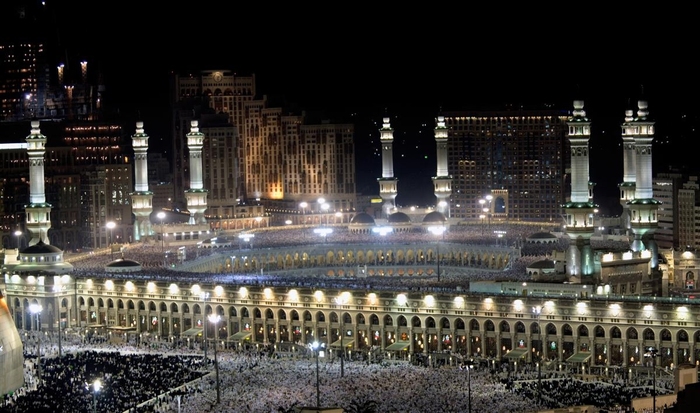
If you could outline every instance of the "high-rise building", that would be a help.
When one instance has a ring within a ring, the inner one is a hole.
[[[678,199],[678,192],[683,182],[684,177],[682,173],[666,172],[656,174],[653,180],[653,197],[660,201],[658,212],[658,226],[654,234],[659,249],[668,249],[680,247],[679,238],[678,225],[676,222],[676,216],[679,208]]]
[[[200,120],[201,128],[207,128],[209,122],[200,118],[205,114],[225,114],[231,127],[240,131],[245,123],[245,105],[254,99],[256,93],[255,84],[255,75],[241,76],[230,70],[206,70],[187,75],[173,74],[171,81],[171,97],[173,108],[172,131],[172,153],[173,183],[174,189],[173,204],[182,208],[186,207],[185,190],[190,188],[189,155],[186,135],[190,130],[190,120]],[[237,178],[243,176],[242,169],[235,171],[227,171],[227,175],[232,174],[236,180],[233,184],[236,192],[232,199],[240,199],[244,197],[244,190]],[[238,159],[242,157],[243,148],[236,141],[233,158]],[[211,120],[217,127],[221,128],[221,121]],[[235,136],[236,131],[227,131],[227,135]],[[242,168],[242,163],[238,163],[233,167]],[[205,151],[203,156],[206,158],[210,155]]]
[[[452,177],[452,188],[450,208],[450,218],[476,221],[483,212],[479,200],[497,190],[499,195],[492,200],[492,219],[500,219],[554,222],[561,222],[562,216],[561,206],[566,200],[565,189],[568,148],[566,139],[568,114],[552,110],[517,110],[512,111],[469,111],[444,113],[445,123],[448,131],[447,150],[447,167]]]

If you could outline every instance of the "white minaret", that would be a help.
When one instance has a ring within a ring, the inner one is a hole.
[[[51,228],[50,214],[52,206],[46,202],[45,192],[44,157],[45,153],[46,137],[40,133],[40,121],[31,121],[31,134],[26,137],[30,171],[30,204],[25,206],[26,218],[26,228],[31,233],[31,238],[27,245],[31,246],[41,242],[49,246],[48,230]]]
[[[394,176],[393,163],[393,130],[390,125],[390,119],[386,116],[383,120],[383,126],[380,130],[380,140],[382,147],[382,177],[378,179],[380,192],[380,197],[384,200],[383,209],[384,217],[388,217],[395,206],[395,199],[397,195],[397,180]]]
[[[627,203],[635,198],[636,172],[636,158],[634,136],[636,126],[632,123],[634,119],[633,114],[633,110],[625,110],[625,120],[622,126],[623,154],[623,182],[618,185],[620,189],[620,200],[623,210],[620,218],[625,229],[630,230],[631,226],[630,212]]]
[[[444,116],[439,116],[436,120],[435,136],[436,146],[437,169],[436,176],[432,178],[434,185],[434,191],[437,201],[437,210],[442,213],[445,217],[449,217],[450,213],[449,198],[451,194],[451,177],[448,172],[447,150],[448,130],[446,126]]]
[[[198,130],[198,120],[191,120],[191,131],[186,135],[189,152],[190,184],[190,189],[185,191],[185,195],[187,202],[187,207],[190,212],[190,217],[189,224],[197,224],[206,222],[204,214],[207,208],[207,190],[203,188],[202,147],[203,149],[204,134]]]
[[[570,201],[563,205],[566,217],[565,227],[567,235],[571,240],[567,256],[567,273],[574,281],[587,282],[592,280],[585,278],[594,275],[594,258],[590,244],[590,239],[594,232],[594,224],[593,219],[597,206],[592,201],[592,191],[593,185],[589,180],[589,146],[591,123],[586,117],[583,100],[575,100],[573,116],[568,119],[568,136],[571,146],[571,194]]]
[[[653,198],[652,167],[652,144],[654,137],[654,122],[649,120],[648,106],[646,101],[639,100],[637,115],[630,123],[632,126],[630,131],[633,135],[636,160],[636,179],[634,199],[628,202],[631,229],[634,234],[634,240],[631,246],[633,251],[649,250],[651,257],[651,264],[652,268],[658,267],[658,247],[653,239],[653,235],[658,225],[658,205],[661,203]]]
[[[136,218],[134,223],[133,236],[136,242],[147,236],[152,235],[152,228],[150,220],[150,215],[153,210],[152,202],[153,194],[149,189],[148,184],[148,168],[147,161],[148,141],[149,137],[144,131],[143,122],[136,122],[136,132],[132,136],[132,143],[134,152],[135,185],[134,190],[131,194],[132,204],[132,211]]]

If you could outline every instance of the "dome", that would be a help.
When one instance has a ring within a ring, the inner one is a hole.
[[[557,242],[558,238],[553,234],[545,231],[541,231],[533,234],[527,237],[527,241],[531,243],[550,243]]]
[[[429,213],[423,218],[423,223],[445,223],[446,219],[444,215],[438,211],[434,211]]]
[[[35,244],[26,248],[20,252],[23,254],[45,254],[49,253],[50,254],[60,253],[63,251],[57,247],[47,244],[42,241],[40,241]]]
[[[392,224],[401,223],[410,223],[411,221],[408,215],[402,212],[397,212],[390,215],[389,215],[388,219],[388,223]]]
[[[106,267],[113,268],[120,268],[131,267],[129,268],[137,267],[141,267],[141,264],[135,261],[127,259],[118,259],[109,263]]]
[[[370,224],[374,226],[375,222],[374,218],[370,215],[366,213],[362,212],[363,213],[359,213],[352,218],[350,222],[352,224]]]
[[[532,269],[543,269],[541,270],[550,269],[555,269],[555,264],[553,260],[547,258],[539,261],[534,262],[531,264],[527,266],[527,268]]]
[[[127,259],[117,259],[105,265],[105,271],[110,273],[123,272],[130,272],[141,271],[142,267],[140,263],[136,261]]]

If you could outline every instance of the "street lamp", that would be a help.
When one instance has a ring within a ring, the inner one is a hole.
[[[164,250],[164,229],[163,222],[166,215],[165,213],[161,211],[162,212],[158,212],[157,216],[160,221],[161,237],[161,252],[165,251]]]
[[[113,257],[112,244],[112,239],[113,231],[114,227],[115,229],[116,223],[112,221],[110,221],[106,223],[106,226],[109,230],[109,244],[111,255],[112,259]]]
[[[316,409],[318,410],[320,407],[320,398],[319,375],[319,354],[324,345],[318,342],[319,341],[314,341],[311,345],[311,349],[314,351],[316,359]]]
[[[484,233],[485,225],[485,220],[486,216],[485,214],[481,214],[479,217],[481,222],[481,235],[485,234]]]
[[[93,391],[93,413],[97,413],[97,393],[101,390],[102,386],[101,380],[97,379],[96,378],[92,385]],[[90,390],[90,385],[86,383],[85,382],[85,386],[87,390]]]
[[[306,224],[306,220],[305,216],[306,208],[308,207],[308,203],[306,202],[301,202],[299,205],[302,210],[303,220],[303,222],[304,226]]]
[[[203,348],[204,358],[205,364],[207,361],[207,326],[202,319],[203,333]],[[206,301],[209,296],[209,292],[200,292],[200,298],[202,299],[203,305],[202,311],[203,317],[206,317]]]
[[[321,206],[323,213],[321,217],[322,219],[325,215],[326,220],[326,224],[327,226],[329,222],[328,211],[330,207],[331,206],[327,203],[323,203]]]
[[[14,234],[17,238],[17,248],[19,251],[20,245],[20,236],[22,235],[22,231],[20,230],[16,230],[14,233]]]
[[[656,413],[656,364],[655,360],[658,356],[658,350],[654,347],[648,347],[646,352],[644,355],[645,358],[651,358],[652,362],[653,380],[652,398],[653,400],[653,408],[652,412]]]
[[[533,308],[533,312],[536,318],[537,322],[537,328],[539,336],[540,342],[540,356],[538,362],[538,402],[541,402],[542,385],[541,380],[541,368],[543,353],[544,349],[541,329],[540,318],[542,307],[538,305]]]
[[[444,236],[444,232],[446,231],[446,227],[442,225],[438,226],[431,226],[427,229],[435,235]],[[440,238],[438,238],[436,246],[437,266],[437,281],[440,282],[440,253],[439,249],[440,243]]]
[[[491,205],[493,198],[493,196],[489,194],[485,198],[488,203],[488,229],[490,230],[491,221],[492,211],[492,205]]]
[[[470,377],[471,373],[470,372],[474,365],[473,360],[469,359],[469,360],[462,364],[461,368],[467,370],[468,386],[468,413],[471,413],[471,381]]]
[[[221,318],[218,314],[210,314],[208,317],[209,321],[213,323],[215,327],[215,335],[214,358],[215,369],[216,381],[216,403],[219,404],[220,402],[220,392],[219,369],[217,356],[218,338],[218,323]]]
[[[29,305],[29,310],[31,314],[35,315],[36,320],[37,342],[37,370],[38,374],[37,385],[41,383],[42,374],[41,365],[41,339],[40,324],[40,320],[39,316],[42,311],[42,305],[35,303]]]

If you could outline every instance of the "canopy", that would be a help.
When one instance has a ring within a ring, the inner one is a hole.
[[[349,347],[354,343],[354,339],[350,338],[345,338],[343,339],[342,340],[342,344],[340,339],[330,344],[331,347]]]
[[[204,330],[200,327],[195,327],[187,330],[182,333],[183,336],[195,336],[200,334]]]
[[[249,331],[242,331],[236,333],[230,337],[231,342],[232,341],[241,341],[251,336],[253,332]]]
[[[512,350],[505,354],[505,357],[512,360],[518,360],[524,358],[528,351],[526,348],[517,348]]]
[[[591,353],[589,352],[578,352],[571,356],[567,359],[567,362],[582,363],[588,361],[591,357]]]
[[[410,342],[408,341],[398,341],[394,343],[388,346],[387,346],[385,350],[390,351],[401,351],[406,349],[410,346]]]

